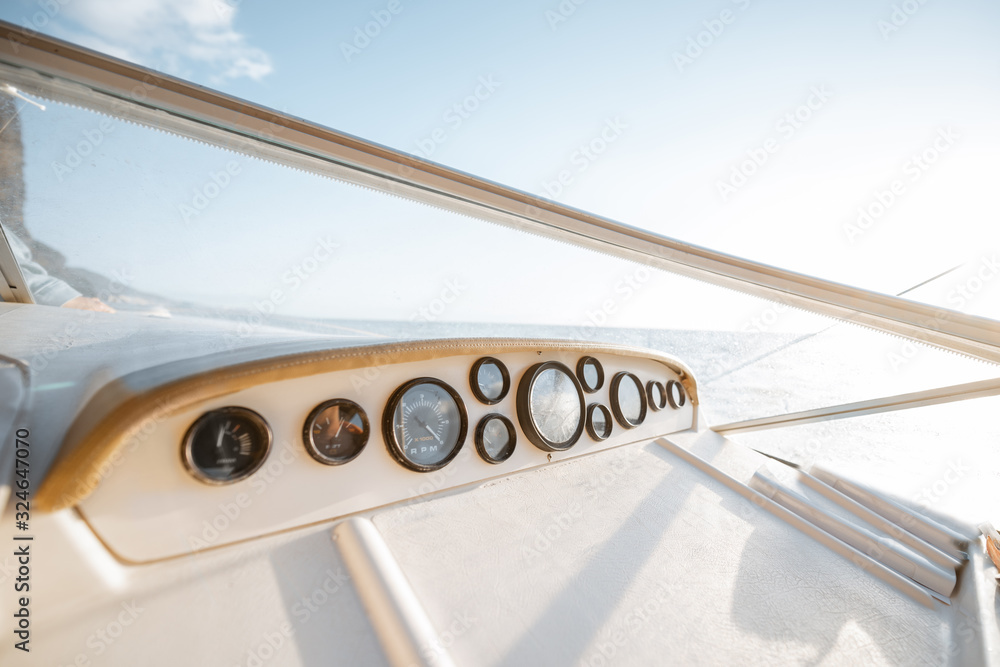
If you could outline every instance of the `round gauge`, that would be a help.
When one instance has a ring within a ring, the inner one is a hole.
[[[185,434],[182,444],[182,460],[188,471],[198,480],[210,484],[227,484],[246,478],[262,465],[269,451],[272,439],[271,430],[264,418],[255,412],[241,407],[225,407],[205,413],[194,422]]]
[[[517,400],[518,418],[523,431],[530,442],[545,451],[560,451],[568,449],[576,443],[584,428],[584,397],[580,384],[569,368],[559,362],[544,362],[533,366],[526,371],[519,384]]]
[[[475,362],[470,372],[470,383],[472,391],[478,400],[487,405],[492,405],[498,403],[507,395],[510,385],[510,377],[504,364],[498,360],[490,357],[484,357]]]
[[[429,472],[442,468],[455,458],[464,443],[467,430],[467,417],[464,403],[452,387],[442,381],[431,378],[419,378],[410,381],[399,387],[390,397],[383,416],[383,434],[390,453],[400,464],[414,471]]]
[[[577,365],[577,375],[584,390],[588,393],[594,393],[602,387],[604,382],[604,374],[603,367],[597,359],[589,356],[585,356],[580,359]]]
[[[611,385],[611,405],[615,418],[624,428],[629,429],[639,425],[644,421],[647,411],[647,406],[644,388],[640,380],[630,372],[618,372],[613,378]]]
[[[606,439],[611,435],[613,427],[612,416],[608,408],[600,404],[592,403],[587,407],[587,415],[586,428],[589,435],[594,441],[602,441]]]
[[[491,414],[486,416],[480,421],[476,430],[475,439],[477,449],[481,457],[488,463],[497,464],[504,462],[512,455],[516,442],[516,433],[513,425],[507,417],[499,414]]]
[[[671,407],[675,409],[678,409],[686,404],[686,395],[683,386],[679,382],[672,380],[667,383],[666,388],[667,399]]]
[[[665,408],[667,404],[666,390],[662,382],[656,381],[649,381],[646,386],[646,393],[649,406],[655,411]]]
[[[369,423],[365,412],[358,404],[346,399],[333,399],[320,404],[310,414],[305,423],[303,431],[303,441],[308,452],[316,461],[329,465],[343,464],[357,457],[366,445],[369,437]]]

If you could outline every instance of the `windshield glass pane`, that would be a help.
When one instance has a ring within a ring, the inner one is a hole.
[[[954,269],[906,298],[993,318],[1000,316],[995,188],[1000,148],[1000,6],[972,1],[874,4],[859,0],[822,4],[784,1],[728,0],[716,4],[639,2],[597,3],[520,1],[473,8],[456,0],[422,5],[292,2],[274,6],[225,0],[185,3],[154,2],[135,7],[80,0],[47,12],[30,3],[5,3],[0,16],[21,25],[26,33],[45,32],[517,188],[679,239],[792,270],[893,295]],[[199,178],[227,162],[201,168]]]
[[[25,103],[8,112],[5,142],[17,159],[6,162],[3,225],[8,238],[29,253],[40,274],[87,299],[97,299],[109,308],[163,318],[207,317],[236,323],[239,335],[248,339],[265,327],[376,337],[531,336],[605,341],[661,350],[689,364],[699,380],[709,422],[716,424],[988,378],[996,367],[903,341],[592,251],[259,159],[247,141],[239,153],[59,102],[46,102],[45,111]],[[41,303],[63,306],[63,290],[35,290]],[[836,368],[818,385],[802,368]]]

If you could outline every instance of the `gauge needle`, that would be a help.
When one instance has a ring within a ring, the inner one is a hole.
[[[443,443],[436,433],[424,422],[418,417],[414,417],[419,425],[426,430],[437,440],[439,444],[443,444]]]
[[[220,451],[222,448],[222,443],[225,432],[225,427],[221,426],[219,430],[216,446]]]

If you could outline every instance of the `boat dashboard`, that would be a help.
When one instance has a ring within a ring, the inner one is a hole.
[[[654,352],[579,342],[511,339],[451,339],[310,350],[237,362],[208,357],[169,363],[127,374],[94,394],[70,430],[62,455],[42,488],[41,502],[52,508],[74,505],[105,545],[123,561],[149,563],[321,522],[470,485],[497,483],[516,473],[694,427],[697,420],[697,393],[692,374],[681,362]]]

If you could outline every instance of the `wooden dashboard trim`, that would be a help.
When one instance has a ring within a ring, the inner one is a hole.
[[[329,341],[262,346],[164,364],[125,375],[109,382],[93,396],[70,427],[59,454],[33,501],[41,511],[54,511],[77,505],[92,492],[121,459],[123,448],[129,440],[173,415],[200,402],[263,384],[330,372],[467,355],[531,351],[601,353],[644,358],[661,363],[678,374],[695,410],[693,422],[697,423],[698,395],[693,373],[686,365],[669,355],[634,347],[548,339],[474,338],[411,341],[336,348],[329,348]]]

